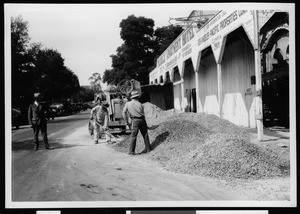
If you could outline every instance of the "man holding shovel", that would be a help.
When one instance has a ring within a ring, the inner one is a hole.
[[[105,101],[104,100],[101,104],[99,99],[98,101],[97,99],[97,106],[96,106],[91,110],[90,117],[91,120],[94,120],[94,125],[93,123],[94,129],[94,134],[93,132],[94,138],[95,145],[96,144],[98,144],[98,141],[101,137],[103,133],[105,133],[106,139],[109,144],[111,141],[111,137],[109,134],[108,135],[106,130],[107,130],[109,119],[109,115],[108,110],[109,104]]]

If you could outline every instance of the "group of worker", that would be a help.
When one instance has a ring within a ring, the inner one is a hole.
[[[122,113],[123,118],[127,121],[127,125],[131,126],[131,141],[129,150],[128,155],[135,155],[136,142],[139,129],[144,139],[145,147],[145,152],[150,152],[151,148],[149,140],[147,124],[145,118],[143,105],[138,101],[139,94],[138,91],[132,91],[130,96],[131,101],[127,102],[124,107]],[[97,104],[91,111],[90,115],[90,119],[93,120],[94,130],[93,132],[95,145],[96,143],[97,145],[99,140],[102,136],[104,134],[108,143],[111,143],[111,135],[108,131],[109,113],[108,109],[109,105],[106,101],[102,101],[98,98]],[[130,118],[131,124],[128,123],[128,117]]]
[[[144,139],[145,147],[145,152],[150,152],[151,150],[148,133],[148,127],[145,118],[144,109],[142,104],[138,101],[139,95],[138,91],[132,91],[131,94],[130,101],[126,103],[123,109],[122,114],[123,118],[127,121],[129,116],[131,123],[126,125],[131,126],[131,140],[128,155],[134,155],[135,153],[136,142],[139,129]],[[53,147],[49,146],[47,134],[46,109],[40,104],[41,98],[40,92],[34,95],[34,103],[29,106],[28,113],[28,117],[29,123],[33,129],[34,135],[34,151],[37,151],[39,148],[39,144],[38,137],[39,131],[41,131],[46,150],[53,150]],[[97,99],[97,105],[90,111],[90,119],[93,120],[94,131],[93,133],[94,137],[94,141],[97,145],[99,139],[105,134],[107,142],[111,142],[111,135],[108,131],[109,114],[108,110],[109,104],[105,101],[101,101],[101,99]]]

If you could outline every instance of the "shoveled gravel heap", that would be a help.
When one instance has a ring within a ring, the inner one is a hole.
[[[222,178],[225,179],[229,178],[252,179],[268,178],[289,175],[289,161],[280,157],[276,151],[250,143],[248,132],[226,120],[220,118],[214,115],[210,115],[203,113],[178,113],[171,110],[169,111],[159,111],[157,117],[147,119],[148,126],[152,125],[148,131],[150,140],[153,151],[144,155],[146,157],[159,162],[165,169],[176,172]],[[128,152],[130,141],[129,136],[119,143],[114,145],[114,148],[122,152]],[[144,142],[141,134],[138,134],[136,152],[139,153],[144,150]]]
[[[152,104],[152,103],[147,102],[143,104],[145,116],[147,120],[150,119],[156,119],[163,110],[158,107],[157,106]]]

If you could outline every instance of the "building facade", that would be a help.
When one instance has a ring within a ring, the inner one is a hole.
[[[220,11],[212,18],[199,28],[193,26],[186,28],[160,56],[157,61],[156,68],[150,73],[149,78],[150,84],[162,84],[168,82],[173,82],[174,104],[175,109],[187,112],[203,112],[217,115],[238,125],[245,127],[257,128],[258,124],[262,123],[263,117],[264,97],[262,91],[266,91],[266,87],[262,88],[265,83],[265,79],[262,80],[262,74],[267,68],[265,66],[270,64],[268,56],[276,54],[276,47],[274,50],[275,38],[267,40],[272,40],[272,44],[261,47],[263,34],[259,36],[259,29],[265,29],[265,34],[270,33],[275,26],[270,27],[265,26],[272,17],[276,16],[277,12],[271,11],[231,10],[233,11]],[[288,39],[282,35],[277,37],[286,42]],[[263,54],[265,60],[260,60]],[[284,50],[286,53],[286,46]]]

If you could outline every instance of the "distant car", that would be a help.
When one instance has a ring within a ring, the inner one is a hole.
[[[16,129],[19,129],[19,127],[21,123],[21,111],[17,109],[13,108],[12,109],[12,127],[16,127]]]
[[[50,109],[51,108],[54,113],[55,111],[55,115],[56,117],[60,116],[63,116],[64,112],[64,105],[62,104],[52,104],[54,105],[50,105]]]
[[[47,114],[47,119],[50,120],[50,117],[53,121],[54,119],[57,115],[57,109],[52,107],[49,107]]]

